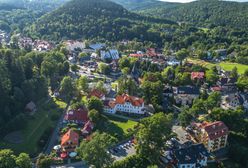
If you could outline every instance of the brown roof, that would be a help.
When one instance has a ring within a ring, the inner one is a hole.
[[[209,123],[205,122],[200,125],[200,127],[206,131],[210,140],[213,140],[221,137],[228,134],[228,130],[229,131],[227,126],[221,121],[214,121],[216,122]]]
[[[100,99],[103,97],[104,97],[105,94],[101,91],[96,89],[92,90],[89,94],[89,98],[90,97],[94,96]]]
[[[136,97],[132,96],[130,96],[127,94],[121,94],[123,95],[118,95],[116,98],[116,103],[119,104],[126,104],[124,103],[129,102],[134,106],[142,106],[142,105],[144,102],[145,101],[141,98]]]

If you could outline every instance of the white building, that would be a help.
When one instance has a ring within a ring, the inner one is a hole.
[[[229,131],[227,127],[224,123],[220,121],[215,121],[217,122],[210,123],[206,122],[202,123],[195,123],[192,125],[195,129],[196,133],[196,139],[202,143],[203,143],[206,148],[207,148],[209,152],[213,152],[226,147],[227,143],[228,133]]]
[[[108,100],[104,101],[104,111],[108,113],[116,113],[117,111],[120,112],[135,114],[143,114],[145,113],[144,106],[144,100],[140,98],[132,96],[126,95],[128,94],[122,94],[124,95],[119,95],[113,100]]]

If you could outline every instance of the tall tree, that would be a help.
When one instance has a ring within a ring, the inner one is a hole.
[[[172,115],[166,115],[162,113],[158,113],[148,118],[141,120],[141,123],[138,131],[135,137],[137,138],[138,145],[137,148],[137,152],[142,156],[149,159],[152,163],[157,163],[161,154],[162,150],[166,147],[164,142],[169,138],[171,132],[172,120]]]
[[[66,78],[65,76],[61,82],[60,87],[60,91],[66,98],[68,100],[74,96],[76,91],[75,83],[74,82],[72,78],[68,76],[66,76]]]
[[[109,135],[105,133],[99,134],[101,133],[96,132],[92,137],[92,138],[90,141],[84,140],[81,142],[80,147],[77,148],[77,152],[78,152],[80,158],[85,161],[90,165],[94,165],[97,168],[101,168],[105,167],[109,165],[113,162],[112,156],[107,151],[111,144],[112,145],[114,141],[115,143],[115,139],[114,139]]]

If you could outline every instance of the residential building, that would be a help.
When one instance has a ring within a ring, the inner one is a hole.
[[[244,102],[244,100],[242,96],[240,94],[236,93],[237,94],[230,94],[223,96],[222,95],[221,102],[221,108],[225,109],[226,110],[230,109],[235,110],[239,107],[242,106],[243,106]]]
[[[222,93],[235,93],[237,91],[236,80],[233,78],[223,77],[218,80],[220,81],[217,81],[217,87],[218,85],[221,89]]]
[[[174,88],[174,98],[177,104],[180,104],[184,106],[186,105],[190,105],[192,104],[194,99],[198,98],[200,94],[199,88],[192,86],[182,86]]]
[[[221,149],[226,147],[227,143],[228,133],[229,131],[227,126],[221,121],[215,121],[217,122],[207,123],[209,122],[197,123],[192,123],[192,126],[194,134],[193,136],[198,140],[196,141],[203,143],[209,152],[214,152]]]
[[[105,94],[101,91],[97,89],[94,89],[90,92],[88,97],[92,97],[93,96],[99,98],[101,100],[105,100]]]
[[[109,49],[111,50],[101,50],[100,53],[101,59],[104,60],[109,59],[113,60],[117,60],[121,57],[119,57],[119,53],[118,50],[114,49]]]
[[[78,133],[77,133],[71,129],[70,129],[62,136],[61,141],[61,145],[62,151],[67,152],[73,152],[79,144],[79,137]]]
[[[191,79],[194,80],[198,79],[199,80],[203,80],[205,76],[205,73],[203,72],[191,72]]]
[[[203,144],[194,144],[186,147],[180,148],[170,151],[166,151],[163,156],[162,159],[163,162],[167,164],[166,165],[173,167],[182,168],[200,168],[205,167],[207,166],[207,162],[209,155],[208,151],[207,150],[204,146]]]
[[[118,95],[115,99],[111,100],[108,100],[104,101],[104,111],[108,113],[113,113],[120,112],[134,114],[145,114],[144,104],[144,100],[141,98],[136,97],[128,95],[129,94],[121,94],[123,95]]]
[[[64,118],[64,123],[71,123],[82,124],[86,123],[89,119],[88,118],[88,112],[86,108],[80,108],[76,110],[69,110],[66,114]]]

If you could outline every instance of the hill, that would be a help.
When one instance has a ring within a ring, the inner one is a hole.
[[[91,38],[102,38],[113,41],[123,39],[128,39],[139,38],[143,40],[148,40],[153,41],[157,40],[159,43],[160,37],[157,32],[152,31],[148,33],[148,32],[154,25],[159,24],[174,24],[176,23],[171,21],[160,19],[155,19],[150,17],[146,17],[130,12],[121,6],[113,2],[106,0],[72,0],[56,10],[50,13],[43,16],[34,24],[27,30],[27,34],[33,37],[41,37],[46,39],[55,40],[68,39]]]
[[[175,21],[186,22],[194,23],[192,24],[199,26],[209,26],[207,27],[216,26],[222,26],[236,28],[246,28],[248,25],[248,3],[231,2],[227,1],[209,0],[202,0],[184,4],[179,4],[171,8],[168,8],[164,6],[155,7],[141,11],[145,14],[167,18]]]
[[[127,9],[130,10],[134,10],[136,11],[149,9],[161,6],[161,5],[165,7],[173,7],[177,5],[177,3],[161,2],[163,1],[153,0],[112,0],[112,1],[121,5]]]

